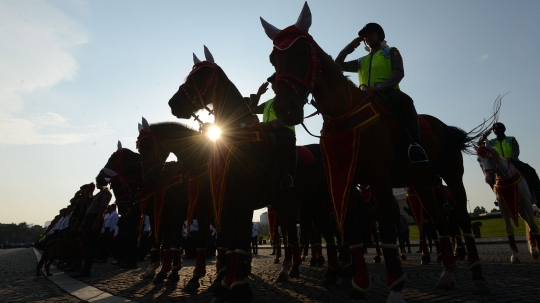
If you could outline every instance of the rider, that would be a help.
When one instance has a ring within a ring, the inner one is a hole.
[[[378,23],[368,23],[359,31],[358,36],[341,51],[335,60],[342,71],[358,73],[359,80],[361,88],[373,93],[381,93],[385,95],[389,102],[390,109],[396,115],[406,124],[406,129],[410,142],[409,151],[408,151],[410,163],[423,163],[428,162],[427,155],[420,145],[421,137],[418,116],[411,98],[400,90],[399,84],[404,76],[403,60],[398,49],[394,47],[390,47],[386,44],[384,30]],[[346,56],[350,54],[360,45],[363,40],[369,54],[358,59],[346,62],[344,62]]]
[[[290,129],[293,133],[293,135],[287,134],[280,134],[275,137],[282,152],[281,156],[284,166],[285,174],[282,178],[280,184],[280,189],[287,189],[292,188],[294,184],[293,180],[296,170],[296,159],[297,155],[296,148],[295,126],[289,126],[284,130]],[[274,84],[276,75],[275,73],[267,79],[267,81],[260,86],[256,94],[251,94],[249,98],[249,107],[253,114],[262,114],[264,124],[277,119],[273,106],[274,98],[270,99],[263,103],[259,104],[260,97],[268,90],[268,85],[270,84],[275,93]],[[276,129],[281,129],[281,127]]]
[[[500,156],[506,159],[515,166],[517,170],[528,177],[530,182],[531,192],[536,193],[536,197],[540,197],[540,180],[534,168],[528,164],[520,161],[518,157],[520,153],[519,145],[514,136],[505,136],[506,126],[502,123],[498,122],[493,125],[492,129],[497,138],[489,140],[490,145],[495,148]],[[483,143],[491,132],[491,130],[487,132],[480,138],[479,143]]]

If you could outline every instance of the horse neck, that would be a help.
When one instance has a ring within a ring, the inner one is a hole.
[[[320,78],[313,92],[313,96],[319,105],[324,116],[333,117],[341,116],[364,99],[367,93],[361,90],[345,76],[343,74],[335,65],[334,61],[317,45],[316,45],[318,57],[320,61],[321,67]]]
[[[507,179],[511,177],[514,173],[515,169],[512,164],[505,159],[500,156],[495,150],[493,153],[494,161],[498,162],[497,163],[497,174],[500,179]]]
[[[215,116],[215,124],[224,129],[235,129],[244,127],[244,126],[252,124],[254,118],[242,95],[237,88],[226,75],[220,67],[218,70],[218,77],[217,79],[218,83],[213,101],[214,112]]]
[[[205,141],[194,140],[193,135],[197,135],[198,132],[178,124],[171,123],[171,124],[152,125],[152,128],[156,136],[168,151],[172,152],[183,165],[188,169],[194,169],[205,164],[208,160],[207,151]]]

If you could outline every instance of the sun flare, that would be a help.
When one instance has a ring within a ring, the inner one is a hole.
[[[209,129],[207,134],[210,139],[210,140],[215,141],[220,137],[221,133],[221,131],[219,127],[215,126],[211,126]]]

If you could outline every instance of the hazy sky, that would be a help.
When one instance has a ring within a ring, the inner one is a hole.
[[[203,46],[207,44],[217,62],[245,96],[256,91],[274,69],[267,60],[273,46],[260,25],[259,15],[280,29],[295,23],[304,0],[260,1],[39,1],[0,0],[0,223],[25,222],[42,225],[66,205],[79,186],[92,181],[116,147],[117,139],[126,147],[135,150],[136,126],[143,115],[149,122],[174,121],[167,103],[192,68],[192,52],[204,59]],[[447,124],[470,130],[491,114],[492,104],[498,95],[509,93],[503,100],[500,121],[507,125],[507,134],[516,137],[521,147],[521,159],[540,169],[540,160],[534,156],[540,148],[540,142],[534,135],[539,128],[540,101],[537,93],[540,67],[539,57],[540,1],[421,1],[308,1],[314,20],[310,32],[324,50],[335,57],[367,22],[377,22],[383,26],[389,45],[398,47],[403,57],[406,75],[400,87],[413,98],[418,112],[436,116]],[[479,205],[492,210],[494,198],[474,157],[464,155],[466,170],[464,179],[471,207]],[[316,143],[317,139],[297,128],[298,144]],[[311,132],[319,132],[322,122],[318,117],[306,121]],[[367,53],[361,48],[347,58],[354,59]],[[262,99],[272,97],[269,91]],[[356,83],[357,75],[350,74]]]

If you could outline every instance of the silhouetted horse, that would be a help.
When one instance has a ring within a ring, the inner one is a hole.
[[[388,302],[403,302],[402,293],[405,278],[395,245],[397,235],[392,221],[393,205],[392,188],[412,186],[417,190],[426,209],[432,217],[441,236],[444,270],[439,280],[438,288],[453,288],[455,284],[452,277],[456,268],[446,224],[438,224],[443,218],[432,192],[433,176],[440,175],[451,189],[455,199],[461,227],[464,233],[475,292],[483,294],[490,292],[483,276],[475,242],[471,232],[471,224],[467,209],[466,193],[462,182],[463,170],[462,150],[466,150],[472,139],[464,131],[446,125],[435,117],[422,115],[429,126],[429,135],[423,135],[422,143],[431,161],[422,168],[415,169],[407,158],[404,131],[377,98],[370,93],[361,90],[342,74],[333,61],[317,44],[308,32],[311,22],[311,13],[306,2],[296,24],[280,30],[261,19],[265,31],[274,44],[274,49],[269,58],[276,70],[274,109],[278,117],[289,126],[303,122],[303,108],[310,92],[316,101],[324,120],[321,144],[325,157],[327,173],[332,190],[335,208],[339,211],[337,221],[346,241],[350,241],[356,262],[356,272],[352,282],[355,289],[350,299],[365,300],[365,293],[370,285],[359,235],[356,231],[358,226],[353,217],[356,212],[356,203],[347,190],[353,183],[370,184],[379,204],[377,212],[383,214],[380,218],[380,231],[390,293]]]
[[[219,275],[217,280],[227,289],[231,289],[230,297],[250,300],[251,293],[245,279],[247,275],[246,263],[251,225],[252,210],[271,204],[280,212],[281,205],[275,201],[281,201],[287,208],[301,200],[301,216],[315,219],[327,241],[328,251],[334,266],[329,274],[334,281],[339,269],[335,244],[330,221],[320,214],[329,213],[328,204],[329,197],[325,181],[324,169],[318,145],[306,146],[316,158],[313,165],[298,166],[295,187],[291,194],[284,194],[280,192],[278,185],[281,175],[275,168],[277,148],[276,136],[288,135],[286,128],[277,121],[273,123],[259,123],[246,105],[242,96],[238,90],[219,67],[206,49],[207,61],[201,62],[195,57],[195,66],[185,82],[169,102],[173,114],[180,118],[196,117],[195,112],[212,104],[216,123],[222,130],[222,137],[216,141],[214,151],[214,163],[222,161],[228,165],[223,177],[225,198],[223,204],[217,199],[218,207],[222,207],[222,229],[226,231],[228,255],[226,274]],[[281,280],[286,280],[291,252],[298,250],[296,223],[296,211],[281,211],[285,215],[294,214],[286,219],[288,228],[281,231],[287,232],[288,244],[284,269],[280,276]],[[300,263],[299,253],[297,260],[293,262],[293,269]],[[214,203],[219,192],[214,190]],[[230,153],[222,152],[225,150],[234,150]],[[221,172],[216,167],[216,176]],[[293,270],[292,274],[293,278],[297,273]],[[218,289],[216,296],[222,295]]]

